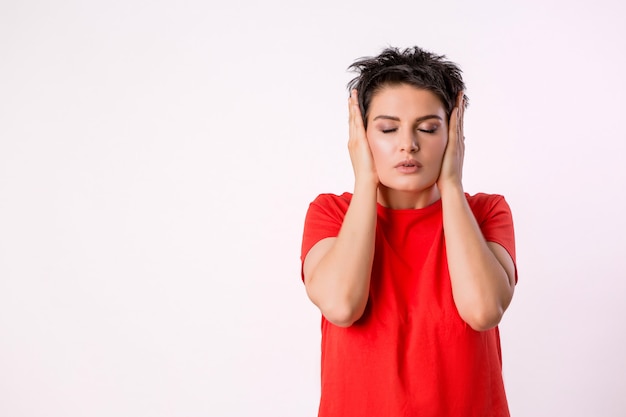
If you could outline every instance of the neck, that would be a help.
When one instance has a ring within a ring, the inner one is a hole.
[[[377,198],[378,203],[385,207],[393,209],[418,209],[426,207],[434,203],[440,199],[440,193],[436,185],[424,190],[418,192],[408,191],[403,191],[390,189],[382,185],[380,185],[378,189]]]

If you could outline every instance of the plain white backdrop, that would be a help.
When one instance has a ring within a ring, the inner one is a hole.
[[[353,177],[347,150],[347,67],[355,58],[377,54],[384,46],[420,46],[445,55],[462,67],[470,101],[465,120],[467,145],[464,179],[466,191],[504,194],[513,210],[517,239],[519,284],[512,304],[501,325],[505,380],[512,416],[626,416],[626,238],[625,99],[626,49],[625,10],[620,1],[344,1],[69,1],[0,1],[0,417],[166,416],[316,416],[319,391],[319,313],[306,297],[300,278],[300,243],[305,210],[318,193],[352,191]]]

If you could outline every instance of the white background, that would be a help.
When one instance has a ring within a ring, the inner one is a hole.
[[[377,54],[384,46],[419,46],[446,55],[462,67],[471,103],[465,118],[467,149],[464,177],[466,192],[504,193],[513,211],[517,235],[519,282],[514,300],[501,325],[505,380],[513,416],[626,416],[626,221],[625,116],[626,32],[621,1],[420,2],[416,1],[137,1],[0,1],[0,416],[316,416],[319,391],[319,313],[306,297],[300,278],[299,254],[304,214],[317,193],[352,191],[353,177],[347,150],[346,67],[358,57]]]

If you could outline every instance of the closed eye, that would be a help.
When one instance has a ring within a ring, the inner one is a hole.
[[[432,128],[434,129],[418,129],[418,131],[425,133],[431,134],[436,132],[437,128]]]
[[[381,129],[382,133],[391,133],[397,131],[397,128],[391,128],[387,129]]]

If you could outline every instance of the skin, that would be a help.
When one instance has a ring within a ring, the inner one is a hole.
[[[368,120],[367,138],[379,179],[378,202],[384,206],[396,209],[422,208],[439,200],[440,196],[436,183],[441,167],[442,160],[447,142],[447,117],[440,100],[431,92],[406,85],[388,86],[376,94],[370,105]],[[420,165],[415,173],[402,173],[397,167],[398,163],[414,160]]]
[[[393,209],[422,208],[442,199],[443,221],[447,257],[455,305],[460,315],[474,330],[481,331],[495,327],[500,321],[511,300],[515,284],[515,268],[511,257],[505,249],[497,243],[485,241],[466,199],[462,184],[462,171],[464,155],[463,118],[464,107],[463,92],[459,93],[456,106],[448,121],[443,105],[433,93],[404,84],[384,87],[372,97],[368,117],[368,130],[364,128],[357,100],[357,91],[353,91],[349,100],[349,137],[348,146],[355,176],[355,186],[352,200],[338,236],[321,240],[309,252],[303,265],[306,289],[309,297],[331,323],[344,327],[350,326],[362,316],[367,302],[374,251],[377,203]],[[418,161],[418,168],[408,171],[397,167],[398,162],[413,160]]]

